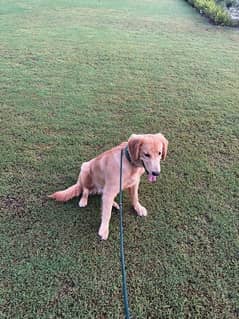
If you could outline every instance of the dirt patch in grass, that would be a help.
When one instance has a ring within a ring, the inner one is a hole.
[[[23,199],[19,198],[17,198],[11,195],[6,195],[8,196],[0,196],[0,204],[2,211],[8,212],[12,212],[10,213],[13,214],[18,217],[22,217],[26,209],[25,204]]]

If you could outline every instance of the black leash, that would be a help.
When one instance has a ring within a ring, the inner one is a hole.
[[[123,160],[123,155],[124,151],[122,148],[121,152],[120,163],[120,188],[119,197],[120,217],[120,250],[121,268],[122,276],[123,294],[125,317],[126,319],[130,319],[130,314],[128,300],[127,284],[126,279],[125,259],[124,252],[124,248],[123,221],[123,215],[122,196],[122,180]]]

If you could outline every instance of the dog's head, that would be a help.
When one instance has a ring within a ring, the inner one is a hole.
[[[168,145],[168,141],[163,135],[159,133],[160,134],[152,134],[138,135],[134,134],[129,138],[128,143],[128,147],[129,151],[132,161],[138,165],[142,165],[145,169],[148,176],[148,180],[151,182],[155,182],[160,173],[160,159],[165,160],[167,153]]]

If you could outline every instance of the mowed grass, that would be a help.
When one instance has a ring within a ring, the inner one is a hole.
[[[75,183],[81,163],[127,139],[133,133],[148,133],[161,132],[169,139],[169,152],[158,183],[151,186],[143,176],[140,189],[141,203],[148,208],[148,218],[138,218],[132,210],[126,193],[124,197],[125,249],[130,308],[133,318],[239,318],[238,166],[239,158],[238,136],[239,128],[238,110],[239,100],[239,30],[213,26],[182,0],[126,0],[108,1],[60,0],[56,1],[42,0],[4,1],[0,2],[0,104],[0,180],[0,318],[123,318],[119,253],[119,215],[113,211],[108,242],[100,242],[96,236],[100,221],[100,197],[92,197],[87,208],[79,210],[76,199],[64,204],[49,201],[46,195]]]

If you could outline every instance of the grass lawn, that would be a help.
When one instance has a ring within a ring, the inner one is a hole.
[[[79,210],[76,199],[64,204],[48,201],[46,195],[75,183],[81,163],[127,139],[133,133],[152,133],[161,132],[169,139],[169,152],[158,183],[151,186],[143,176],[140,191],[141,203],[148,208],[149,217],[141,219],[133,213],[126,193],[124,197],[125,246],[130,309],[134,319],[156,318],[211,318],[230,319],[239,318],[239,222],[238,199],[239,145],[238,141],[239,125],[239,30],[212,26],[183,0],[55,0],[1,0],[0,5],[0,258],[0,318],[98,318],[123,318],[119,253],[119,217],[117,212],[113,212],[108,242],[100,242],[96,236],[100,221],[100,197],[92,197],[87,208]]]

